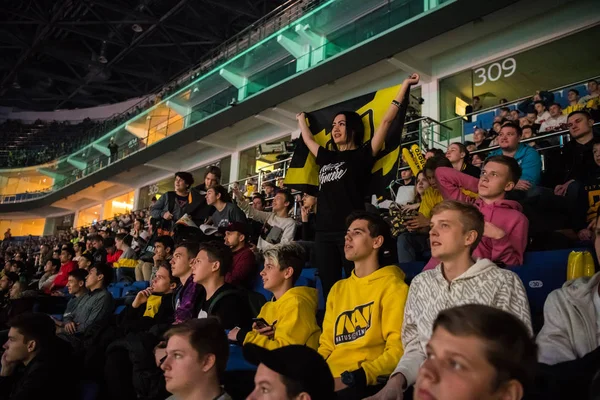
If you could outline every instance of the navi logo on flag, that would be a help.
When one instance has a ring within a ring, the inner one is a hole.
[[[337,319],[334,328],[334,341],[335,345],[351,342],[363,337],[371,326],[371,321],[372,309],[374,302],[371,302],[366,304],[358,306],[352,310],[346,311],[340,314]]]
[[[337,114],[342,111],[355,111],[361,118],[365,127],[364,142],[371,140],[393,99],[400,89],[400,85],[387,88],[333,105],[307,114],[309,127],[317,144],[330,149],[333,142],[331,134],[332,122]],[[400,155],[401,138],[408,102],[409,90],[407,90],[404,100],[396,118],[389,130],[382,150],[378,153],[371,171],[372,174],[368,193],[382,195],[386,192],[386,188],[396,177]],[[286,187],[311,194],[316,195],[319,185],[319,168],[314,157],[300,137],[297,143],[284,183]]]

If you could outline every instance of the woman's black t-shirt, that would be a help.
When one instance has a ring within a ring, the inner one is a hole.
[[[316,231],[338,232],[346,230],[345,219],[353,210],[364,210],[365,199],[368,190],[374,158],[372,154],[371,142],[369,141],[357,149],[344,151],[333,151],[320,147],[317,154],[316,161],[320,168],[319,173],[319,186]]]

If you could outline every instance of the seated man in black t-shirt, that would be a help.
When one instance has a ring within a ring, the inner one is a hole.
[[[242,292],[234,286],[225,282],[225,276],[232,269],[233,259],[231,249],[222,242],[213,241],[200,244],[200,249],[192,265],[192,275],[195,283],[200,285],[205,289],[197,296],[195,311],[198,318],[205,318],[216,315],[225,329],[231,329],[238,327],[250,330],[252,322],[252,317],[247,299]]]
[[[588,203],[586,223],[588,224],[586,229],[581,230],[578,235],[581,240],[591,240],[593,237],[593,233],[596,223],[598,215],[598,210],[600,206],[600,138],[592,138],[593,148],[593,156],[597,168],[589,172],[588,177],[583,183],[583,191],[581,196],[583,196],[587,199]]]

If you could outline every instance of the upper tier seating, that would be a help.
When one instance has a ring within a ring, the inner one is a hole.
[[[495,117],[500,114],[500,108],[504,106],[498,106],[497,108],[481,113],[472,116],[472,122],[465,122],[463,128],[464,135],[471,134],[477,128],[482,128],[488,130],[492,128],[493,122]],[[588,92],[585,84],[581,84],[575,86],[569,87],[559,90],[553,92],[554,96],[554,101],[560,104],[563,109],[568,106],[567,93],[570,89],[577,89],[582,96]],[[517,109],[517,104],[506,105],[512,110]]]

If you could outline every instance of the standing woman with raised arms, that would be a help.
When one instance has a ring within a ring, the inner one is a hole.
[[[417,84],[420,78],[418,74],[412,74],[409,78],[405,79],[398,93],[389,107],[371,140],[363,143],[364,127],[361,117],[355,112],[339,112],[333,120],[331,134],[333,141],[331,150],[321,146],[315,141],[306,120],[306,113],[298,113],[297,118],[304,142],[310,151],[316,158],[316,162],[319,167],[319,180],[318,207],[316,217],[315,260],[323,286],[324,296],[326,297],[334,283],[341,278],[342,265],[346,272],[346,276],[350,276],[353,266],[345,257],[345,238],[346,232],[345,219],[352,211],[364,208],[373,164],[376,156],[382,148],[388,132],[402,105],[402,101],[408,101],[407,93],[411,85]],[[368,234],[368,232],[351,232],[352,235]]]

